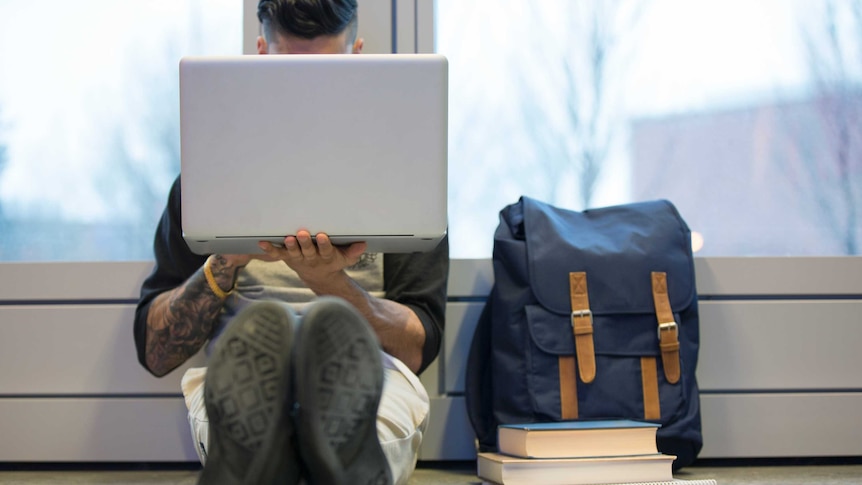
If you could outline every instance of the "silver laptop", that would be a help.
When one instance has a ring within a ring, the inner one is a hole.
[[[284,237],[304,228],[313,234],[324,232],[338,245],[366,240],[369,252],[421,252],[433,249],[447,232],[447,135],[448,63],[444,56],[432,54],[403,55],[347,54],[343,55],[263,55],[183,58],[179,65],[180,83],[182,227],[185,240],[195,253],[259,253],[258,240],[282,244]]]

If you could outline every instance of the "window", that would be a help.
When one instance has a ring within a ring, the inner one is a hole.
[[[144,2],[105,0],[47,1],[7,0],[0,2],[0,125],[0,261],[152,260],[152,242],[155,225],[165,204],[168,189],[179,171],[178,62],[183,55],[242,53],[242,3],[235,0],[151,0]]]
[[[610,0],[525,2],[518,0],[436,0],[436,50],[450,59],[450,236],[453,257],[489,257],[499,210],[524,194],[574,210],[658,198],[671,199],[694,232],[693,243],[700,256],[845,255],[862,253],[862,3],[851,0],[721,0]]]
[[[860,254],[862,233],[862,3],[852,0],[541,0],[435,0],[435,48],[450,59],[450,241],[454,258],[488,258],[500,209],[524,194],[576,210],[639,200],[666,198],[674,203],[696,234],[700,256],[819,255]],[[153,232],[170,184],[178,172],[177,62],[186,54],[239,54],[242,46],[242,9],[254,3],[246,0],[154,0],[146,2],[103,0],[0,1],[0,234],[0,261],[151,260]],[[387,21],[412,9],[423,10],[427,3],[364,0],[360,33],[368,39],[371,30],[385,52],[391,31]],[[420,43],[423,25],[415,25],[414,41]]]

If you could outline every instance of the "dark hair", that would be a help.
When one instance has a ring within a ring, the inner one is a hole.
[[[357,33],[357,0],[259,0],[257,15],[262,27],[262,33],[267,41],[271,42],[275,33],[310,39],[320,36],[338,35],[348,29],[346,42],[351,44],[355,41]]]

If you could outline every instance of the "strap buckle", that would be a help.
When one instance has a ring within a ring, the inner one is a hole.
[[[572,325],[574,325],[574,319],[580,317],[588,317],[592,320],[592,313],[590,309],[586,309],[582,310],[573,310],[571,313],[571,317]]]
[[[576,338],[576,347],[583,344],[583,342],[579,343],[580,342],[579,338],[586,335],[590,335],[593,333],[592,328],[592,313],[588,308],[583,310],[573,310],[571,314],[571,325],[574,335]],[[587,320],[580,325],[576,325],[577,318],[586,318]]]
[[[657,337],[660,342],[662,338],[662,332],[667,331],[676,330],[678,326],[675,321],[670,322],[659,323],[657,331]]]

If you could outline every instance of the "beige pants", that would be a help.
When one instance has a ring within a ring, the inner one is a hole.
[[[381,352],[384,369],[384,384],[377,419],[377,431],[380,442],[396,484],[406,484],[416,465],[419,447],[428,422],[429,398],[426,391],[418,378],[400,360]],[[188,418],[197,452],[202,464],[206,460],[204,451],[208,443],[208,421],[204,404],[204,380],[207,368],[191,368],[186,371],[181,382],[182,390],[188,410]]]

